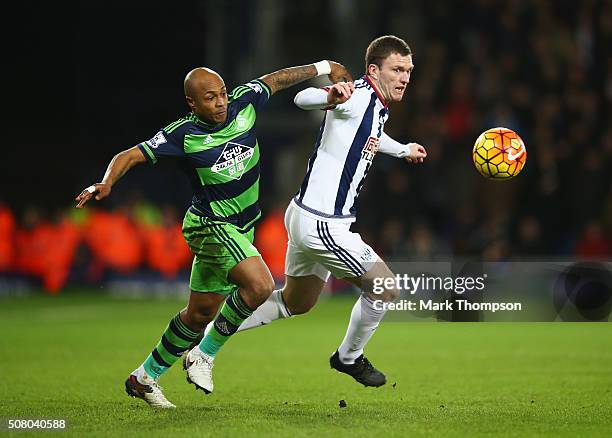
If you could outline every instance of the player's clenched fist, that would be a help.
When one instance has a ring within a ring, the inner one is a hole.
[[[86,203],[94,196],[96,200],[100,200],[108,196],[111,192],[111,188],[109,184],[101,183],[97,183],[88,187],[81,192],[75,199],[78,203],[75,208],[83,208]]]
[[[331,86],[328,92],[327,101],[330,105],[336,105],[344,103],[350,98],[352,94],[355,89],[353,82],[340,82]]]
[[[328,77],[332,83],[345,82],[350,82],[354,80],[351,75],[345,67],[341,64],[333,61],[329,61],[329,66],[330,64],[331,71],[328,76]]]
[[[407,145],[410,152],[403,158],[410,163],[422,163],[424,159],[427,155],[425,148],[421,145],[417,143],[408,143]]]

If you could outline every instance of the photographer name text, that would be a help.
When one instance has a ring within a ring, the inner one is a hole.
[[[396,302],[386,302],[379,300],[374,300],[374,308],[377,310],[402,311],[489,311],[494,313],[501,311],[522,311],[522,304],[519,302],[484,302],[482,303],[472,302],[468,300],[460,299],[452,301],[439,301],[421,299],[417,301],[407,300],[400,300]]]

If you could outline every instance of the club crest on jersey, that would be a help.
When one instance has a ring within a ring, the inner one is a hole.
[[[243,129],[247,126],[247,118],[241,115],[238,115],[236,118],[236,126],[237,128],[242,130]]]
[[[166,143],[167,141],[164,136],[162,131],[159,131],[154,137],[147,142],[150,147],[154,149],[161,145],[162,144]]]
[[[361,158],[367,161],[372,162],[374,157],[378,151],[380,143],[380,139],[376,137],[370,136],[366,142],[363,148]]]
[[[216,162],[210,169],[214,172],[233,179],[240,179],[248,165],[254,154],[254,148],[236,143],[228,142]]]

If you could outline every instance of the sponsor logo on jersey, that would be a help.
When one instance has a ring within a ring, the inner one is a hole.
[[[215,173],[220,174],[232,179],[240,179],[254,154],[254,148],[249,146],[238,144],[239,143],[228,142],[217,160],[211,169]]]
[[[156,148],[162,144],[166,143],[167,141],[164,136],[162,131],[159,131],[152,139],[147,142],[150,147],[155,149]]]
[[[361,158],[367,161],[372,162],[374,157],[379,149],[380,143],[380,139],[376,137],[370,136],[366,142],[363,148]]]
[[[203,144],[208,144],[212,142],[214,142],[214,138],[210,135],[207,135],[203,141]]]

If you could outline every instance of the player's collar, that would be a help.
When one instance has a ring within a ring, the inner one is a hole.
[[[386,109],[388,106],[385,100],[385,99],[372,81],[367,74],[363,76],[364,80],[373,88],[378,98]]]
[[[205,128],[211,130],[217,130],[223,127],[228,122],[229,118],[227,118],[225,122],[217,124],[212,124],[205,122],[201,119],[194,113],[196,112],[191,112],[192,120],[201,125]]]

